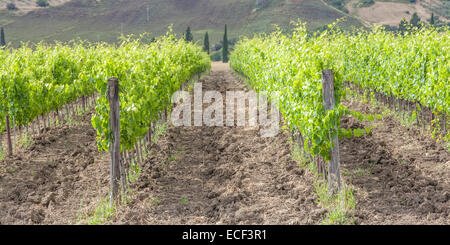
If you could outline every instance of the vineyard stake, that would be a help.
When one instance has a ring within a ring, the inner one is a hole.
[[[443,115],[443,125],[444,123],[443,127],[443,131],[444,137],[445,137],[447,133],[447,129],[446,116],[446,110]]]
[[[13,142],[12,147],[13,145],[13,152],[15,147],[16,148],[17,141],[18,141],[16,137],[17,137],[16,130],[15,120],[15,116],[13,114],[12,118],[13,120],[12,124],[13,122]]]
[[[122,154],[120,155],[120,159],[119,163],[120,162],[119,166],[121,179],[122,182],[122,186],[123,192],[126,192],[127,187],[126,180],[126,176],[124,159],[124,155]]]
[[[76,112],[75,114],[74,103],[71,103],[70,106],[72,116],[75,116]]]
[[[420,126],[419,119],[418,111],[417,102],[415,102],[414,107],[415,105],[415,110],[416,120],[417,126]]]
[[[69,112],[69,107],[66,103],[65,108],[66,111],[65,120],[68,121],[70,115]]]
[[[51,120],[50,113],[51,112],[47,113],[47,116],[48,126],[47,126],[50,130],[51,126]]]
[[[332,138],[329,132],[330,141],[331,139],[333,146],[331,149],[331,158],[328,163],[328,179],[329,189],[330,193],[335,194],[339,190],[341,185],[340,176],[340,162],[339,145],[339,141],[337,135]],[[322,87],[324,108],[327,112],[327,110],[333,110],[335,105],[334,88],[334,76],[332,70],[322,70],[323,82]],[[337,133],[337,125],[334,125]]]
[[[150,122],[149,128],[147,132],[147,141],[150,145],[151,139],[151,130],[152,132],[151,128],[151,124]]]
[[[43,114],[41,114],[41,117],[43,121],[43,132],[47,131],[46,130],[46,122],[45,118]]]
[[[425,129],[425,125],[424,116],[423,109],[424,109],[420,103],[419,104],[421,111],[421,117],[422,121],[423,129]]]
[[[444,114],[444,119],[443,117],[444,121],[443,119],[444,123],[444,138],[447,134],[447,111],[445,111]]]
[[[131,164],[130,156],[129,155],[129,151],[125,151],[124,154],[125,159],[125,163],[124,167],[126,175],[126,179],[129,183],[130,182],[128,173],[129,169],[129,167]]]
[[[5,120],[6,124],[7,136],[8,155],[8,156],[12,156],[13,152],[12,147],[11,136],[9,120],[9,114],[7,114]]]
[[[111,178],[111,194],[110,203],[112,207],[114,203],[117,199],[121,176],[120,175],[120,122],[119,99],[119,82],[118,78],[109,78],[108,81],[108,96],[110,108],[111,129],[113,134],[113,140],[111,143],[111,166],[110,170]]]
[[[60,108],[57,110],[58,120],[59,122],[57,123],[62,124],[63,122],[63,118],[62,120],[63,114],[62,108]]]
[[[431,118],[430,124],[431,126],[430,127],[432,128],[430,128],[433,133],[434,127],[434,122],[433,122],[435,118],[435,115],[434,114],[431,110],[430,108]]]
[[[139,150],[138,143],[135,144],[135,148],[137,161],[140,165],[142,162],[141,155]]]
[[[35,126],[34,122],[31,122],[31,128],[33,137],[35,134]]]
[[[40,135],[41,125],[41,123],[38,115],[37,120],[37,125],[38,135]]]
[[[144,156],[145,150],[145,146],[143,138],[139,139],[139,140],[141,147],[141,152],[143,161],[145,160]]]
[[[85,96],[82,96],[82,107],[84,113],[86,110],[86,103]]]

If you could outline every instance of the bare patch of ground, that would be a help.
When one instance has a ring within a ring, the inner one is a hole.
[[[387,2],[375,1],[375,4],[368,7],[358,8],[354,8],[353,5],[359,1],[357,0],[352,0],[347,3],[346,8],[349,10],[350,14],[355,15],[360,18],[366,21],[380,25],[386,25],[397,26],[403,18],[409,22],[413,13],[417,12],[422,21],[427,21],[431,17],[431,13],[429,9],[425,8],[421,3],[423,1],[417,0],[416,4],[395,2]],[[440,20],[445,21],[449,21],[443,17],[440,17]],[[427,3],[429,1],[424,1]]]
[[[112,223],[127,224],[318,224],[325,212],[316,205],[312,177],[291,158],[288,137],[285,133],[272,138],[260,138],[259,128],[241,127],[170,127],[165,137],[152,147],[150,156],[142,167],[142,177],[133,186],[135,193],[132,202],[113,218]],[[225,94],[226,90],[246,89],[242,82],[232,75],[227,64],[214,63],[211,75],[202,78],[203,91],[215,90]]]
[[[95,139],[96,133],[92,127],[90,121],[91,112],[74,119],[75,124],[58,126],[51,129],[47,132],[33,138],[33,143],[24,150],[16,152],[12,158],[8,157],[0,161],[0,224],[72,224],[76,222],[81,210],[92,206],[108,193],[108,160],[105,155],[98,153]]]
[[[355,196],[358,203],[356,207],[356,224],[450,224],[450,153],[442,146],[416,128],[404,126],[390,116],[374,121],[375,127],[370,134],[350,139],[342,139],[340,143],[342,171],[346,182],[352,184],[356,190]],[[379,113],[383,110],[379,107],[373,108],[364,103],[346,101],[345,104],[354,110],[367,113]],[[342,119],[342,128],[358,128],[371,125],[368,123],[362,124],[355,119],[348,117]]]
[[[170,127],[157,143],[150,146],[150,154],[141,166],[141,177],[132,184],[127,204],[120,207],[107,223],[116,224],[319,224],[325,217],[328,211],[318,206],[313,175],[292,160],[287,132],[281,132],[277,137],[265,138],[260,137],[260,127]],[[357,128],[374,125],[371,134],[340,140],[341,161],[343,180],[352,187],[357,202],[355,210],[351,213],[356,224],[450,224],[450,152],[418,128],[404,126],[390,115],[370,123],[361,123],[350,117],[342,118],[342,128]],[[0,161],[0,224],[72,224],[84,219],[83,215],[89,215],[109,193],[109,154],[98,152],[95,140],[96,134],[89,121],[92,111],[74,120],[75,124],[56,126],[40,136],[34,137],[32,144],[9,158]],[[216,90],[223,94],[228,90],[248,90],[243,83],[233,76],[226,64],[214,63],[211,74],[202,78],[203,91]],[[354,110],[371,114],[383,112],[383,108],[356,101],[343,101],[345,105]]]

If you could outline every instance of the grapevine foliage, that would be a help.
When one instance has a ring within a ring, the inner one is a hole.
[[[22,126],[26,125],[38,116],[60,108],[65,104],[75,101],[78,97],[92,95],[95,90],[94,83],[89,74],[97,60],[95,53],[95,48],[85,43],[79,42],[68,45],[64,45],[57,43],[54,45],[47,45],[41,42],[33,48],[25,44],[20,48],[16,49],[0,50],[0,93],[1,97],[0,102],[0,114],[2,122],[2,127],[4,130],[5,125],[3,120],[7,114],[15,118],[16,125]]]
[[[92,123],[98,134],[98,145],[100,150],[108,150],[112,137],[109,118],[109,104],[107,96],[107,82],[110,77],[119,77],[120,97],[121,150],[130,150],[149,128],[150,122],[156,119],[161,111],[169,105],[172,93],[179,89],[181,85],[195,74],[210,69],[210,60],[206,53],[202,52],[201,48],[191,43],[187,43],[183,40],[177,40],[170,33],[149,44],[145,44],[138,39],[124,38],[119,45],[115,45],[103,43],[93,44],[82,42],[72,42],[68,44],[57,43],[53,45],[40,43],[32,47],[26,44],[17,49],[0,49],[0,114],[3,130],[5,126],[5,115],[14,116],[17,127],[26,125],[39,116],[60,109],[63,105],[73,102],[79,97],[93,95],[96,91],[100,94],[96,107],[96,112],[92,119]]]
[[[314,156],[320,155],[328,160],[332,144],[330,139],[338,135],[349,135],[347,131],[339,126],[341,116],[347,114],[353,115],[360,120],[373,120],[375,116],[363,114],[350,110],[339,103],[345,94],[343,87],[344,81],[350,81],[364,88],[398,98],[420,103],[438,112],[449,112],[450,105],[449,60],[449,29],[439,30],[428,28],[413,31],[415,33],[402,36],[378,29],[348,34],[335,29],[335,25],[330,25],[329,30],[319,34],[308,35],[304,24],[299,23],[291,35],[285,35],[279,30],[267,35],[258,35],[250,39],[243,39],[236,46],[231,56],[231,65],[233,69],[245,75],[256,90],[271,93],[280,92],[279,104],[280,110],[292,131],[299,132],[303,137],[305,149]],[[322,73],[323,69],[331,69],[334,73],[335,105],[334,110],[325,111],[323,106],[322,83]],[[358,130],[357,135],[364,131]]]
[[[182,84],[194,75],[210,68],[211,64],[208,56],[200,47],[182,40],[175,40],[173,36],[165,36],[148,45],[144,45],[137,40],[126,40],[119,46],[113,49],[106,47],[102,50],[104,57],[95,68],[98,75],[95,86],[100,93],[100,97],[97,102],[96,113],[92,119],[93,126],[97,130],[99,149],[108,150],[112,139],[112,133],[110,129],[109,106],[107,91],[107,79],[116,76],[119,80],[121,146],[122,150],[132,149],[138,139],[143,137],[149,128],[151,122],[157,119],[159,114],[169,105],[172,94],[180,88]]]

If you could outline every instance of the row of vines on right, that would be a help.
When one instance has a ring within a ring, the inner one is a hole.
[[[344,96],[346,88],[352,88],[402,107],[410,109],[417,118],[421,118],[423,122],[432,125],[433,136],[449,140],[447,115],[450,111],[450,84],[449,80],[450,64],[450,35],[448,27],[438,29],[431,27],[412,29],[407,33],[400,35],[377,28],[371,31],[361,30],[350,33],[339,30],[333,25],[325,32],[313,34],[308,33],[304,23],[298,23],[292,34],[287,35],[278,30],[268,35],[261,35],[241,40],[236,46],[230,60],[233,69],[247,78],[255,90],[269,93],[280,92],[279,108],[291,132],[299,136],[303,148],[309,155],[328,161],[330,157],[330,150],[334,146],[331,139],[346,130],[340,128],[340,118],[346,114],[351,114],[361,120],[373,120],[373,116],[350,110],[339,102]],[[322,82],[322,70],[331,69],[334,74],[335,105],[333,110],[325,110],[323,105]],[[424,112],[431,114],[427,123],[423,119]]]

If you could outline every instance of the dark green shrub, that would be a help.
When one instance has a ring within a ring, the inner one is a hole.
[[[11,2],[12,3],[8,3],[6,6],[7,9],[13,11],[18,10],[18,9],[15,4]]]
[[[36,3],[37,6],[42,7],[48,7],[49,5],[48,1],[46,0],[37,0]]]

